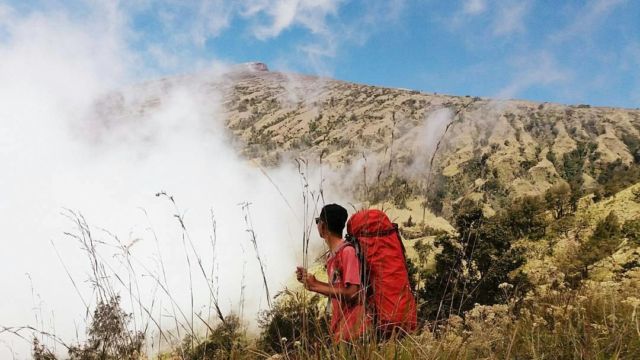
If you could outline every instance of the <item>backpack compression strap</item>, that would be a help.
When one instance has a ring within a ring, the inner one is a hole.
[[[390,235],[398,231],[398,228],[397,224],[393,224],[393,227],[390,229],[373,232],[360,231],[355,235],[348,234],[347,237],[382,237]]]
[[[346,238],[348,242],[354,243],[358,243],[357,238],[360,237],[382,237],[390,235],[396,233],[398,239],[400,243],[402,249],[403,255],[405,258],[405,264],[406,262],[406,252],[404,244],[400,233],[398,224],[392,223],[393,227],[390,229],[373,232],[367,232],[363,231],[359,232],[355,235],[347,234]],[[355,249],[358,250],[358,248]]]

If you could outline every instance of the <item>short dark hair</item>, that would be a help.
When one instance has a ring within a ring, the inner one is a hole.
[[[345,226],[348,217],[348,213],[346,209],[341,206],[337,204],[328,204],[323,207],[320,213],[319,217],[322,221],[326,223],[329,231],[334,234],[341,236]]]

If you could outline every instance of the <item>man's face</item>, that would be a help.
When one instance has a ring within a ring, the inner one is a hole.
[[[320,237],[324,239],[325,238],[326,230],[326,224],[322,219],[318,217],[315,221],[316,221],[317,229]]]

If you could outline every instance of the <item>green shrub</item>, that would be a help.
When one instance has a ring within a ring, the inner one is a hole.
[[[628,133],[626,133],[621,136],[622,140],[625,144],[633,157],[636,164],[640,164],[640,138]]]
[[[546,207],[552,211],[553,215],[556,220],[560,219],[571,212],[572,208],[572,198],[573,198],[570,186],[564,182],[559,182],[548,189],[545,193]]]
[[[527,237],[534,240],[542,238],[545,234],[548,223],[545,212],[545,205],[539,197],[535,196],[525,196],[514,200],[502,215],[505,223],[509,227],[515,238]]]
[[[549,160],[552,164],[556,165],[557,159],[556,155],[555,154],[552,150],[549,150],[546,155],[546,159]]]
[[[618,217],[612,210],[605,218],[598,222],[593,233],[586,242],[582,244],[576,256],[577,261],[573,276],[578,276],[578,279],[582,279],[587,278],[589,267],[613,254],[620,243],[622,239],[622,229]]]
[[[442,215],[442,213],[444,206],[444,202],[448,193],[448,187],[450,183],[450,180],[439,172],[435,172],[432,176],[430,187],[426,193],[426,205],[434,214],[438,216]]]
[[[287,290],[279,295],[278,300],[274,304],[272,308],[261,313],[258,319],[258,325],[262,330],[257,343],[259,348],[268,353],[288,353],[295,350],[299,347],[306,349],[314,349],[321,348],[330,343],[328,325],[325,315],[322,310],[326,297],[305,292],[292,292]]]
[[[594,153],[597,147],[597,144],[592,142],[578,142],[577,148],[570,152],[563,155],[563,160],[560,174],[567,182],[571,190],[570,203],[573,210],[575,212],[579,200],[583,195],[582,187],[584,182],[583,176],[585,164],[592,153]]]
[[[624,237],[628,239],[629,242],[636,245],[640,245],[640,219],[634,219],[630,220],[627,220],[622,227],[621,232]]]
[[[417,186],[412,186],[409,181],[403,177],[396,175],[392,175],[383,178],[379,178],[376,182],[370,185],[368,189],[368,197],[365,199],[373,203],[379,203],[385,201],[390,201],[398,208],[406,208],[406,202],[413,194],[413,189]]]
[[[235,315],[229,315],[225,317],[225,321],[221,322],[210,331],[208,336],[203,340],[199,340],[190,335],[184,338],[180,351],[176,351],[176,355],[180,356],[183,360],[210,360],[228,358],[239,358],[241,354],[245,352],[248,342],[245,332],[240,319]]]
[[[621,160],[619,159],[614,162],[608,164],[598,177],[598,183],[602,185],[602,197],[609,197],[624,189],[640,181],[640,166],[623,164]]]
[[[129,330],[128,325],[131,319],[131,314],[127,314],[120,308],[120,296],[115,296],[105,301],[99,301],[97,305],[87,331],[88,339],[85,344],[70,346],[68,350],[70,360],[136,360],[140,358],[144,340],[144,336],[142,332]]]
[[[513,233],[502,215],[497,215],[489,219],[484,217],[482,209],[475,203],[467,201],[460,204],[456,210],[455,220],[457,235],[442,235],[436,239],[435,246],[441,250],[436,256],[435,270],[425,281],[425,286],[418,291],[419,302],[423,305],[420,310],[421,317],[434,320],[454,314],[460,315],[477,304],[494,304],[504,300],[499,285],[506,282],[513,284],[521,291],[529,285],[525,276],[515,270],[526,262],[521,249],[512,247]]]

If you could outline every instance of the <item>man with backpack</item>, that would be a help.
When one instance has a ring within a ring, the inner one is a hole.
[[[323,207],[316,221],[319,234],[325,241],[330,250],[327,260],[328,284],[316,279],[314,275],[307,273],[306,269],[298,267],[296,272],[298,281],[304,284],[306,289],[329,297],[331,301],[331,325],[332,337],[335,342],[356,340],[365,333],[372,319],[367,313],[364,303],[365,296],[361,279],[361,265],[354,246],[343,239],[342,235],[348,216],[347,210],[336,204],[330,204]]]
[[[361,337],[368,329],[372,329],[371,333],[380,340],[413,332],[417,327],[417,318],[416,303],[410,284],[404,246],[401,240],[397,224],[392,223],[384,212],[376,209],[361,210],[352,216],[346,224],[347,230],[346,241],[342,235],[348,215],[346,209],[336,204],[325,205],[316,221],[319,234],[326,242],[330,250],[327,260],[328,284],[318,280],[304,268],[297,267],[297,279],[309,290],[328,296],[331,300],[332,313],[331,326],[334,341],[350,341]]]

